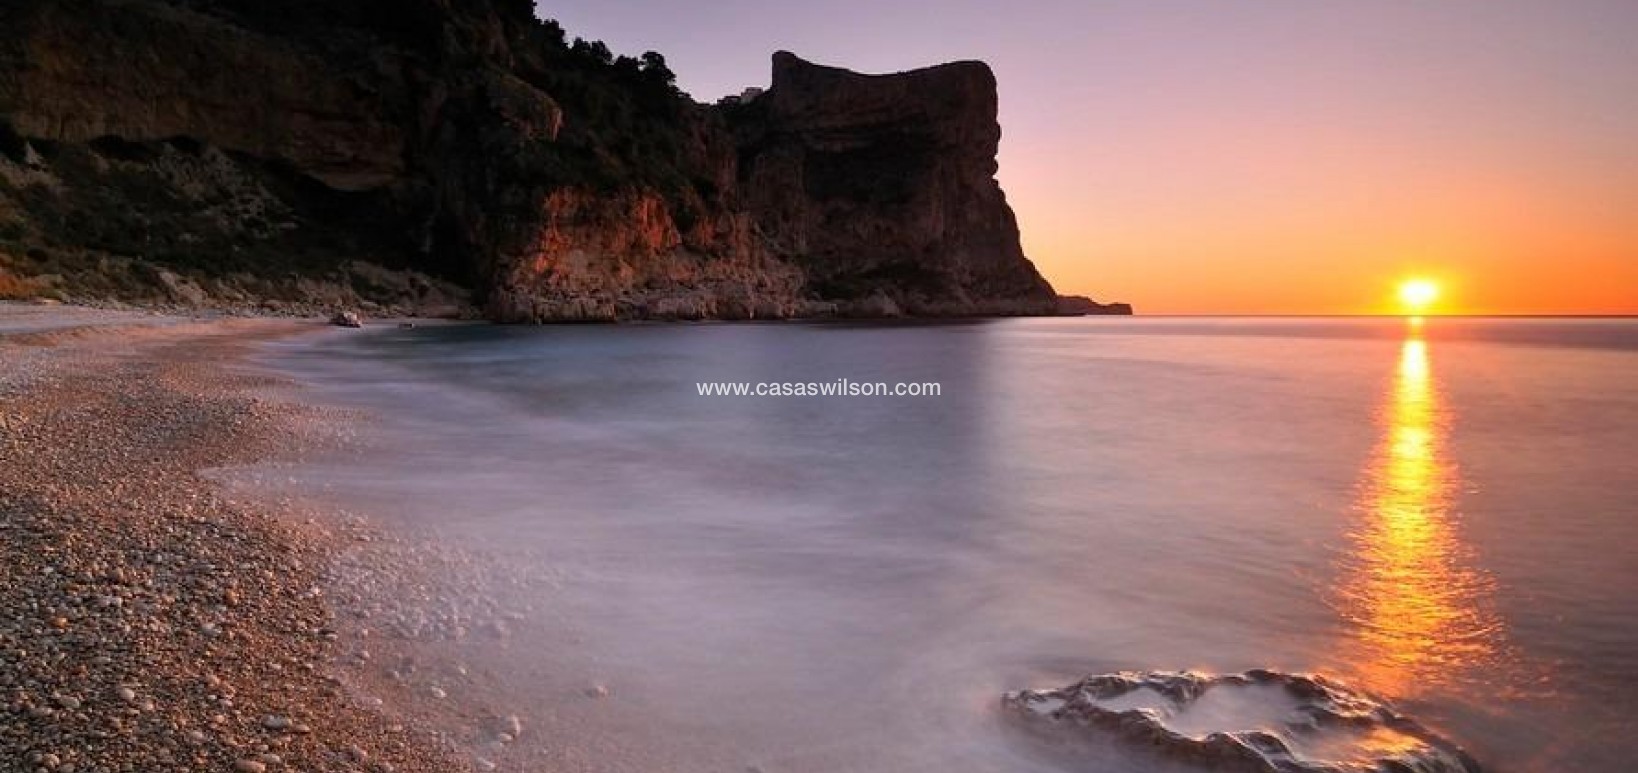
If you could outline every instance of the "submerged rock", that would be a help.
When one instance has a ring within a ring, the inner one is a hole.
[[[1020,691],[1003,695],[1002,705],[1028,721],[1075,725],[1216,769],[1268,773],[1480,773],[1480,766],[1460,748],[1376,699],[1320,677],[1254,670],[1234,675],[1206,675],[1188,672],[1124,672],[1090,677],[1061,689]]]

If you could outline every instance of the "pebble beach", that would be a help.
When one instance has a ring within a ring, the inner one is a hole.
[[[298,457],[335,442],[334,428],[348,421],[276,396],[277,381],[237,363],[254,342],[316,330],[322,322],[266,319],[195,320],[8,305],[0,309],[0,772],[109,773],[116,771],[430,771],[495,769],[423,719],[428,713],[368,695],[337,666],[347,635],[324,588],[338,545],[358,541],[362,526],[296,516],[260,500],[236,498],[205,471]],[[518,718],[473,716],[468,723],[501,729],[507,741],[522,732]]]

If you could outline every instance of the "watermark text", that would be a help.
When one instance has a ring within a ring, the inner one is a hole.
[[[942,395],[942,385],[938,382],[860,382],[845,378],[830,381],[816,382],[696,382],[697,395],[704,397],[937,397]]]

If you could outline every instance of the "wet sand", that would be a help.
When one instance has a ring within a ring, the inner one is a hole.
[[[29,321],[0,339],[0,771],[442,771],[492,768],[471,755],[471,740],[439,731],[441,712],[418,707],[405,690],[384,700],[348,671],[361,649],[347,640],[358,628],[338,622],[338,605],[326,593],[340,547],[382,539],[360,523],[235,495],[205,471],[225,467],[300,459],[344,446],[350,417],[305,406],[284,397],[283,385],[236,363],[254,342],[319,330],[317,321],[266,320],[102,319],[66,309],[61,327],[41,318],[40,310],[8,305],[0,314],[27,312]],[[515,719],[481,714],[452,698],[443,713],[464,715],[467,725],[518,734]]]

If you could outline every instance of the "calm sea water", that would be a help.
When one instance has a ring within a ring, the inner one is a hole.
[[[1094,671],[1271,668],[1327,674],[1381,695],[1467,747],[1489,769],[1505,771],[1630,770],[1638,745],[1638,323],[1614,320],[1252,320],[1042,319],[939,325],[800,324],[511,328],[456,326],[330,334],[271,350],[268,361],[315,385],[318,397],[371,408],[382,418],[371,453],[301,475],[372,514],[505,559],[550,567],[552,582],[524,589],[539,620],[507,645],[506,685],[565,770],[797,771],[1159,769],[1154,758],[1079,750],[1079,767],[1012,730],[996,699],[1006,689],[1053,686]],[[695,382],[839,380],[940,383],[942,395],[928,398],[703,398]],[[607,699],[585,700],[585,684],[607,685]]]

